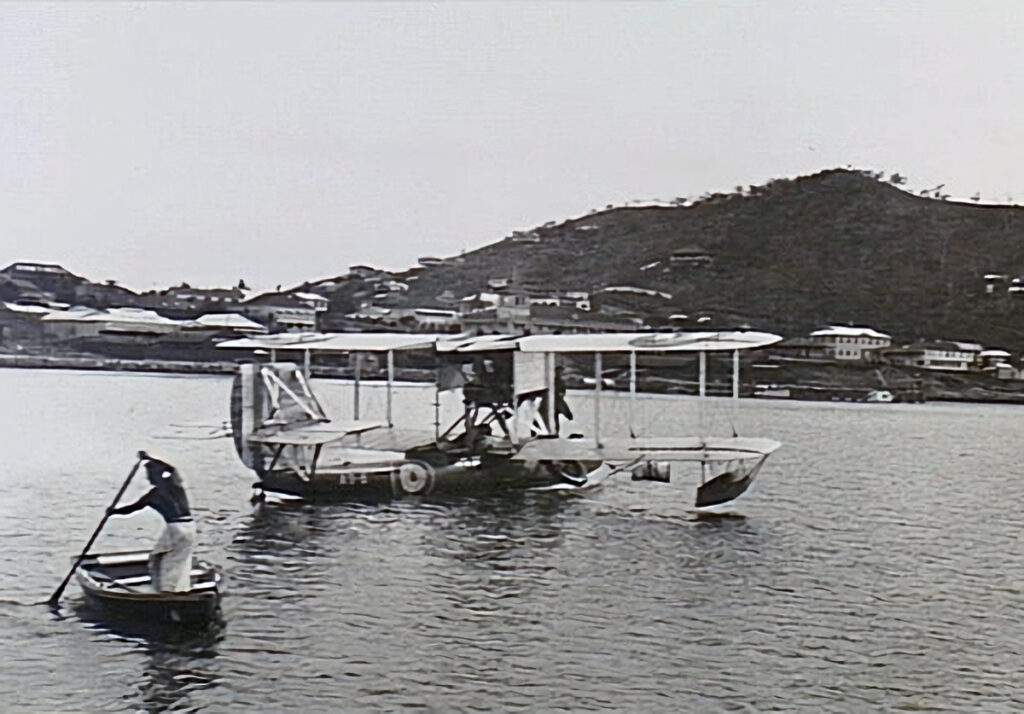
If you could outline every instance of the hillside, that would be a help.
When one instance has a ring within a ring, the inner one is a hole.
[[[537,229],[538,243],[503,240],[422,272],[406,297],[409,303],[436,304],[436,296],[449,289],[458,297],[484,289],[488,278],[510,276],[562,290],[592,290],[611,285],[631,285],[665,291],[673,296],[660,313],[710,314],[721,327],[745,324],[794,336],[828,323],[868,324],[892,334],[897,341],[932,338],[978,341],[1011,349],[1024,349],[1024,295],[1013,298],[1003,286],[987,296],[983,276],[988,273],[1024,276],[1024,208],[967,204],[915,196],[864,172],[833,170],[791,180],[780,180],[736,194],[711,196],[690,206],[663,208],[617,208]],[[692,267],[670,262],[673,251],[697,248],[712,256],[709,267]]]

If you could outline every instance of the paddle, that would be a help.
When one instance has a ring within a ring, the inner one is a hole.
[[[108,509],[80,554],[63,580],[47,602],[51,608],[56,607],[64,590],[73,574],[82,561],[88,554],[91,547],[109,518],[110,514]],[[143,460],[149,457],[141,450],[138,454],[138,459],[114,498],[110,508],[115,507],[132,480]]]

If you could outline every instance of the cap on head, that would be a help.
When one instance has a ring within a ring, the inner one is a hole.
[[[158,461],[150,460],[145,463],[145,470],[146,468],[148,478],[152,481],[161,478],[167,470],[165,465]]]

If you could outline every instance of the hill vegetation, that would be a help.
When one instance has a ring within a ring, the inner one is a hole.
[[[537,243],[505,239],[421,272],[406,298],[409,303],[436,304],[436,297],[447,289],[459,297],[486,289],[487,278],[516,276],[520,282],[540,284],[549,289],[594,291],[606,286],[629,285],[667,292],[673,297],[656,312],[712,315],[715,326],[731,327],[743,324],[796,336],[826,324],[866,324],[892,334],[896,341],[944,338],[1024,350],[1024,295],[1008,292],[1009,279],[1024,274],[1024,208],[951,202],[942,197],[918,197],[898,188],[899,178],[846,170],[832,170],[796,179],[782,179],[733,193],[707,196],[691,205],[643,208],[616,208],[536,229]],[[671,260],[675,251],[706,253],[712,261],[703,268]],[[1005,274],[1008,280],[987,294],[984,275]]]

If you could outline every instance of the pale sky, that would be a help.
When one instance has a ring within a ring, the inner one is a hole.
[[[692,2],[204,3],[167,1],[146,3],[0,3],[0,261],[56,262],[92,280],[114,279],[137,290],[183,282],[210,288],[244,280],[260,288],[338,275],[357,262],[403,270],[423,255],[451,255],[492,243],[514,231],[636,199],[672,199],[847,166],[908,175],[913,191],[945,183],[944,191],[965,199],[979,191],[985,203],[1024,202],[1024,2]]]

